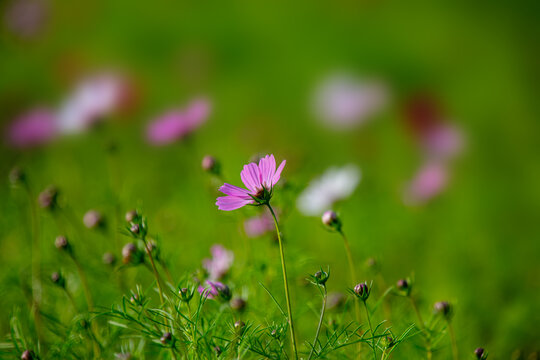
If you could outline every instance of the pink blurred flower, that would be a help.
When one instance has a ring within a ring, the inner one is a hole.
[[[178,109],[172,110],[160,116],[148,125],[146,132],[147,139],[151,144],[158,145],[165,145],[174,142],[183,138],[199,128],[205,122],[211,111],[211,106],[209,101],[205,99],[198,99],[191,102],[186,109]]]
[[[48,13],[48,3],[44,0],[13,0],[6,10],[4,20],[7,28],[12,32],[22,37],[31,37],[39,34],[45,24]]]
[[[230,291],[228,287],[224,284],[220,282],[206,281],[206,286],[199,285],[197,291],[204,297],[211,299],[215,299],[223,294],[226,298],[229,294],[230,296]]]
[[[127,83],[124,78],[116,74],[108,73],[102,73],[86,78],[77,86],[72,94],[68,97],[60,108],[58,118],[58,126],[61,132],[68,134],[84,132],[85,131],[121,107],[129,91]]]
[[[56,118],[54,112],[45,108],[35,108],[24,113],[14,120],[7,130],[7,143],[16,148],[27,148],[45,144],[53,140],[57,134]]]
[[[226,183],[218,189],[227,196],[217,198],[216,204],[220,210],[229,211],[237,209],[249,204],[259,203],[268,203],[272,195],[273,188],[280,178],[280,175],[286,163],[285,159],[276,170],[276,163],[273,155],[267,155],[259,160],[259,164],[254,163],[246,164],[241,172],[241,179],[247,189],[242,188]]]
[[[212,259],[203,259],[203,266],[207,271],[211,280],[217,280],[222,278],[229,270],[232,265],[234,260],[234,256],[233,252],[228,250],[221,245],[216,244],[211,247],[210,251],[212,255]]]
[[[349,129],[365,122],[383,108],[388,102],[388,90],[386,86],[379,81],[366,79],[361,80],[347,74],[337,74],[324,79],[322,83],[316,88],[314,99],[314,110],[317,117],[325,124],[337,130]]]
[[[404,202],[408,205],[414,205],[426,202],[438,194],[446,187],[448,179],[447,167],[442,162],[429,162],[422,166],[415,176],[406,187],[404,195]]]
[[[269,212],[266,208],[265,211],[260,215],[249,218],[244,221],[244,229],[247,236],[251,238],[257,237],[265,234],[266,233],[274,230],[274,223],[273,218]]]

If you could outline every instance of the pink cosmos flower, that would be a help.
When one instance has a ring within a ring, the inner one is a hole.
[[[7,141],[11,146],[19,148],[27,148],[45,144],[49,142],[55,138],[57,134],[56,118],[53,111],[45,108],[35,108],[24,113],[16,119],[7,129]]]
[[[244,229],[247,236],[251,238],[257,237],[274,230],[274,225],[273,218],[269,212],[270,211],[265,211],[263,214],[249,218],[244,221]]]
[[[447,170],[445,165],[439,162],[432,162],[424,165],[418,172],[412,180],[406,187],[404,197],[404,202],[408,205],[413,205],[425,202],[437,195],[444,189],[447,184],[448,178]]]
[[[146,137],[149,142],[154,145],[165,145],[176,141],[185,137],[200,127],[205,122],[211,111],[211,106],[209,101],[205,99],[196,99],[190,103],[186,109],[174,109],[160,116],[147,126]]]
[[[228,287],[224,284],[220,282],[206,281],[206,286],[200,285],[198,287],[198,292],[204,297],[211,299],[216,299],[221,295],[226,298],[230,295],[230,291]]]
[[[203,259],[203,266],[207,271],[211,280],[217,280],[222,278],[229,270],[234,260],[234,256],[233,252],[228,250],[221,245],[215,243],[210,250],[212,255],[212,259]]]
[[[286,163],[285,159],[276,170],[276,163],[273,155],[267,155],[259,160],[259,164],[254,163],[246,164],[241,172],[241,179],[247,189],[242,188],[226,183],[218,189],[227,196],[217,198],[216,204],[219,210],[229,211],[237,209],[249,204],[259,203],[260,204],[268,203],[272,195],[273,188],[280,178],[281,173]]]

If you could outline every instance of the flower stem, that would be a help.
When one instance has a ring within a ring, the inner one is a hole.
[[[372,344],[373,356],[374,360],[376,360],[376,356],[375,341],[375,335],[373,331],[373,330],[369,313],[366,302],[364,300],[364,306],[370,330],[372,337]]]
[[[339,228],[339,232],[343,239],[346,252],[347,256],[352,287],[356,282],[356,271],[354,265],[354,261],[352,256],[352,252],[350,247],[348,239],[343,231]],[[361,322],[360,313],[360,309],[359,305],[357,301],[354,302],[355,310],[355,314],[357,322],[359,323]],[[362,342],[358,342],[357,351],[358,349],[358,355],[360,358],[361,346]]]
[[[150,258],[152,269],[154,273],[158,287],[160,298],[161,303],[163,306],[164,302],[163,292],[162,290],[160,276],[156,267],[155,264],[153,257],[147,243],[146,238],[145,236],[141,236],[145,247],[145,250]]]
[[[409,294],[409,298],[411,302],[413,308],[415,312],[421,327],[421,329],[426,333],[424,334],[426,341],[426,345],[427,359],[430,360],[432,359],[431,338],[430,339],[431,336],[424,322],[422,317],[415,300],[413,296]]]
[[[277,219],[275,214],[272,208],[269,203],[266,203],[273,217],[278,239],[280,251],[281,262],[283,274],[284,286],[287,304],[288,316],[288,321],[290,326],[292,345],[294,354],[296,359],[298,359],[297,347],[296,342],[291,305],[288,284],[286,268],[283,246],[279,227]]]
[[[450,321],[448,321],[448,325],[449,333],[451,339],[452,347],[453,358],[454,360],[458,360],[459,358],[458,354],[458,350],[456,338],[454,330],[452,325]]]
[[[308,360],[310,360],[315,350],[315,347],[317,343],[325,312],[327,300],[327,295],[326,286],[323,285],[323,292],[324,290],[323,297],[323,301],[321,313],[319,321],[316,332],[315,338],[313,344],[313,346],[309,355]]]

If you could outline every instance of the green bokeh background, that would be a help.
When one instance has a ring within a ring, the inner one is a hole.
[[[538,3],[443,1],[359,1],[237,2],[209,1],[179,2],[158,0],[153,2],[133,1],[50,2],[49,20],[40,37],[23,40],[3,29],[0,38],[0,114],[3,125],[18,112],[31,104],[59,104],[78,75],[92,69],[119,68],[134,77],[140,97],[134,112],[113,118],[104,126],[84,136],[64,139],[42,149],[19,152],[2,147],[0,202],[0,330],[7,335],[10,309],[25,302],[19,285],[29,271],[28,215],[23,192],[10,189],[6,176],[13,165],[25,167],[35,193],[52,183],[61,189],[62,200],[78,219],[91,207],[106,213],[111,231],[104,236],[83,231],[69,235],[77,237],[97,275],[92,282],[104,277],[100,262],[103,251],[121,252],[111,239],[121,218],[112,199],[119,198],[121,212],[133,207],[144,209],[154,233],[159,234],[175,275],[196,269],[212,243],[221,243],[235,251],[239,263],[244,263],[248,254],[238,225],[244,215],[256,214],[256,208],[224,214],[215,208],[215,186],[200,168],[201,156],[211,153],[221,160],[225,178],[239,185],[239,169],[255,153],[274,153],[278,160],[287,159],[284,177],[299,190],[329,166],[354,162],[362,168],[363,180],[352,197],[338,206],[359,263],[373,255],[380,262],[383,275],[391,283],[414,272],[426,314],[435,300],[447,299],[454,303],[459,345],[464,354],[484,345],[494,359],[507,359],[514,350],[537,351],[540,306],[539,223],[540,188],[538,82]],[[417,91],[427,91],[442,101],[449,117],[463,128],[467,138],[466,151],[453,167],[451,185],[443,194],[424,206],[406,208],[401,201],[402,186],[420,165],[420,155],[401,120],[403,100]],[[322,76],[342,68],[361,74],[376,74],[387,80],[393,89],[393,104],[373,121],[354,131],[339,134],[319,126],[309,111],[310,95]],[[340,238],[323,230],[318,218],[305,218],[293,209],[284,225],[292,277],[301,278],[321,265],[332,268],[331,289],[342,289],[348,285],[345,258]],[[185,142],[154,149],[142,141],[143,126],[154,116],[201,93],[211,97],[214,109],[208,123]],[[59,229],[49,214],[41,213],[43,272],[55,268],[58,257],[52,244]],[[269,239],[250,240],[256,258],[263,257]],[[117,291],[109,290],[97,302],[107,306],[120,297]],[[276,194],[278,202],[287,207],[285,194]],[[118,151],[111,155],[107,149],[114,142]]]

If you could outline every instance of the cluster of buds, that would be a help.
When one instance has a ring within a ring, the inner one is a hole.
[[[83,220],[84,226],[90,229],[94,229],[104,227],[105,222],[103,217],[101,213],[95,210],[90,210],[85,213]]]
[[[188,303],[190,302],[194,295],[194,291],[184,287],[185,288],[180,288],[178,293],[182,302]]]
[[[401,279],[397,281],[396,286],[397,290],[400,295],[408,297],[410,295],[412,288],[412,284],[411,280],[408,278],[406,279]]]
[[[334,211],[330,210],[329,210],[325,212],[324,212],[321,219],[323,224],[330,229],[340,232],[342,227],[342,223],[338,216]]]
[[[132,236],[137,239],[145,239],[148,232],[148,229],[146,219],[135,210],[130,210],[132,211],[127,212],[125,218],[128,224],[127,229]]]
[[[474,352],[475,357],[480,360],[484,360],[487,359],[488,355],[488,353],[482,348],[476,348]]]
[[[207,172],[212,174],[219,175],[220,173],[221,167],[219,163],[216,159],[216,158],[210,155],[206,155],[202,160],[201,166],[203,170]]]
[[[62,288],[65,288],[65,278],[58,272],[53,272],[51,275],[51,281],[56,285]]]
[[[321,270],[317,271],[314,275],[310,275],[310,280],[313,284],[322,286],[324,287],[326,283],[330,276],[330,271],[326,272],[322,270],[322,267]]]
[[[453,314],[453,310],[451,305],[446,301],[441,301],[434,304],[434,313],[440,315],[442,315],[445,319],[449,320]]]
[[[136,265],[144,262],[144,253],[133,243],[127,243],[122,249],[122,262],[125,264],[129,264]]]
[[[365,302],[369,297],[371,290],[369,286],[368,286],[366,282],[365,282],[357,284],[352,291],[354,295],[355,295],[360,299]]]
[[[58,197],[58,192],[57,188],[53,186],[49,186],[49,187],[42,191],[38,196],[38,202],[41,207],[45,209],[51,210],[55,210],[57,208],[58,202],[57,203]]]

